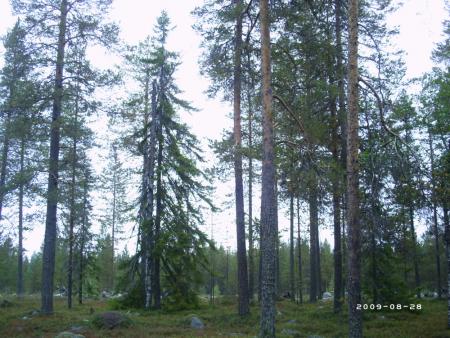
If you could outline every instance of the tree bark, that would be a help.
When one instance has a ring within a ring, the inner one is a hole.
[[[297,230],[298,238],[297,236],[298,257],[298,278],[299,300],[300,304],[304,303],[303,302],[303,289],[302,268],[302,262],[301,241],[300,220],[300,201],[298,197],[297,200]]]
[[[6,114],[5,124],[5,128],[3,144],[2,155],[2,160],[0,178],[0,222],[2,219],[3,203],[6,192],[6,185],[7,167],[9,148],[10,139],[9,132],[9,125],[11,116],[11,112],[9,110]]]
[[[248,89],[247,93],[248,109],[248,145],[250,152],[248,159],[249,164],[248,171],[248,215],[249,251],[248,255],[249,267],[249,301],[253,300],[254,296],[255,272],[254,253],[253,222],[253,165],[253,156],[251,153],[253,145],[253,114],[252,99],[250,91]],[[253,87],[253,79],[252,81],[252,89]],[[250,66],[250,59],[249,64]]]
[[[161,108],[158,115],[159,120],[158,131],[158,143],[157,166],[157,176],[156,199],[156,213],[155,218],[154,239],[154,243],[158,244],[160,239],[161,218],[163,210],[162,203],[162,172],[163,150],[163,142],[162,127],[161,123],[162,119],[163,111]],[[161,309],[161,298],[160,275],[160,259],[159,252],[155,252],[155,248],[153,248],[153,266],[154,270],[153,275],[153,283],[154,309]]]
[[[233,0],[238,13],[236,18],[235,35],[234,66],[233,92],[234,132],[234,165],[235,177],[236,219],[237,249],[238,273],[238,312],[240,316],[248,315],[249,311],[248,276],[246,252],[244,203],[243,192],[243,180],[242,157],[241,148],[242,144],[241,137],[241,90],[242,80],[241,76],[242,50],[242,0]]]
[[[55,76],[55,81],[53,95],[53,101],[52,118],[50,136],[49,177],[48,177],[47,200],[46,222],[44,243],[43,256],[42,284],[41,299],[41,310],[43,314],[53,314],[53,296],[54,280],[55,258],[55,251],[57,228],[58,179],[59,173],[59,165],[58,165],[60,145],[60,120],[62,108],[63,86],[63,76],[66,36],[67,6],[67,0],[61,0],[60,17]]]
[[[347,181],[348,211],[347,209],[348,245],[349,254],[348,261],[348,281],[349,303],[349,337],[354,338],[362,338],[362,312],[356,308],[361,302],[361,230],[359,220],[359,210],[360,206],[359,195],[359,170],[358,155],[359,143],[358,130],[359,126],[358,115],[359,110],[358,99],[358,0],[349,0],[348,6],[349,16],[349,37],[348,44],[349,48],[348,67],[348,104],[347,127]]]
[[[295,218],[294,211],[294,197],[291,191],[290,200],[290,237],[289,260],[289,274],[290,286],[291,300],[295,302],[295,296],[296,292],[295,287],[294,264],[295,264],[294,259],[294,216]]]
[[[318,227],[318,214],[317,187],[315,186],[316,182],[314,182],[310,188],[309,197],[309,205],[310,227],[310,303],[316,302],[319,297],[320,289],[319,257],[318,252],[319,254]]]
[[[272,108],[271,70],[270,39],[269,19],[268,0],[260,0],[261,57],[262,85],[263,119],[263,140],[262,163],[262,183],[261,206],[261,253],[262,257],[261,290],[261,306],[260,337],[275,337],[275,266],[277,234],[276,213],[277,215],[275,186],[274,139],[274,130]]]
[[[153,274],[154,269],[153,264],[153,249],[154,245],[153,222],[153,202],[154,190],[153,186],[156,143],[157,135],[157,126],[159,122],[156,104],[156,81],[152,82],[151,105],[151,111],[152,119],[151,126],[149,119],[150,112],[148,110],[148,96],[150,80],[150,74],[147,72],[146,91],[145,95],[146,99],[146,114],[144,124],[145,135],[148,135],[148,141],[144,143],[144,163],[143,192],[143,206],[142,217],[143,227],[142,232],[144,263],[144,278],[145,300],[145,308],[150,310],[153,296]],[[149,124],[150,130],[148,134]]]
[[[416,292],[417,298],[421,299],[420,288],[420,275],[418,258],[417,251],[417,244],[415,228],[414,221],[414,212],[413,207],[411,204],[409,207],[410,229],[411,236],[412,240],[413,250],[413,260],[414,270],[415,282]]]
[[[334,96],[330,104],[331,120],[331,151],[333,160],[332,183],[332,194],[333,216],[334,240],[334,312],[339,314],[342,310],[342,301],[341,297],[342,291],[342,260],[341,237],[340,210],[340,194],[339,183],[340,173],[339,169],[340,163],[338,152],[338,144],[339,140],[337,131],[339,123],[336,108],[336,99]]]
[[[438,290],[438,298],[441,299],[442,297],[441,274],[440,257],[439,235],[438,224],[437,209],[435,192],[436,190],[434,174],[435,169],[434,162],[434,151],[432,135],[429,130],[428,134],[429,138],[429,143],[431,171],[432,200],[433,220],[433,229],[435,240],[435,248],[436,270],[436,286]]]
[[[23,134],[21,138],[20,149],[20,171],[19,194],[19,213],[18,236],[18,265],[17,288],[17,294],[20,300],[21,298],[22,300],[24,293],[23,264],[23,210],[24,188],[24,168],[25,146],[25,137]]]
[[[72,300],[73,278],[73,257],[74,235],[75,213],[76,213],[75,208],[76,173],[77,159],[77,145],[78,141],[77,137],[78,121],[78,97],[79,93],[77,92],[75,112],[75,125],[73,129],[74,136],[73,137],[71,166],[72,166],[71,186],[70,197],[69,234],[69,246],[68,269],[68,279],[67,281],[68,285],[67,292],[68,308],[71,309],[72,307]]]

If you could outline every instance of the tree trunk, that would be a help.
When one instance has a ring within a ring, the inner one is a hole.
[[[417,298],[421,298],[420,289],[420,275],[418,258],[417,251],[417,244],[415,228],[414,221],[414,211],[412,206],[409,207],[410,227],[410,231],[412,240],[413,250],[413,260],[414,270],[415,282],[416,292]]]
[[[163,150],[163,141],[162,128],[161,124],[163,111],[162,108],[159,113],[158,140],[157,168],[157,176],[156,199],[156,213],[155,218],[154,239],[154,243],[158,245],[159,244],[162,212],[162,193],[163,195],[162,186],[162,172]],[[154,269],[153,276],[153,281],[154,309],[161,309],[161,297],[160,274],[160,256],[159,252],[155,252],[155,248],[153,248],[153,265]]]
[[[253,209],[253,156],[250,152],[248,159],[249,164],[248,171],[248,230],[249,251],[248,255],[249,267],[249,301],[253,300],[254,294],[255,265],[254,261],[254,257],[253,218],[252,207]],[[251,102],[252,100],[249,89],[248,91],[247,99],[248,101],[248,146],[251,152],[253,145],[253,113],[252,109],[253,109]]]
[[[444,217],[445,233],[446,254],[447,262],[447,328],[450,329],[450,224],[449,220],[447,203],[448,202],[444,201],[443,212]]]
[[[271,71],[270,38],[268,0],[260,0],[261,57],[262,57],[261,67],[262,75],[263,129],[262,179],[261,210],[261,253],[262,257],[261,290],[261,304],[260,337],[275,337],[275,266],[277,234],[276,213],[277,215],[275,185],[275,175],[274,132],[272,109]]]
[[[9,110],[6,114],[4,135],[2,155],[2,160],[0,178],[0,222],[2,219],[3,202],[6,194],[6,175],[8,158],[10,137],[9,134],[9,125],[11,116],[11,112]]]
[[[342,310],[342,301],[341,297],[342,291],[342,260],[341,237],[340,210],[340,194],[339,183],[340,173],[339,169],[340,164],[338,152],[338,143],[339,141],[337,132],[338,126],[338,119],[336,109],[336,101],[334,97],[330,106],[332,123],[331,130],[331,151],[333,159],[333,163],[334,169],[332,173],[332,194],[333,216],[334,240],[334,312],[339,314]]]
[[[116,237],[115,239],[116,229],[116,220],[117,214],[116,210],[117,190],[117,170],[116,165],[118,162],[117,150],[114,144],[113,147],[114,164],[115,168],[113,170],[113,200],[112,219],[111,240],[112,246],[111,265],[112,275],[112,279],[110,284],[111,290],[114,290],[115,282],[115,243]]]
[[[73,138],[72,153],[72,159],[71,163],[72,169],[71,184],[70,199],[69,232],[69,246],[68,269],[68,279],[67,281],[68,285],[67,292],[68,308],[71,309],[72,307],[72,300],[73,278],[73,256],[74,236],[75,210],[76,171],[77,161],[77,144],[78,114],[78,91],[77,94],[75,112],[75,125],[72,131],[74,134]]]
[[[349,337],[354,338],[362,338],[362,311],[357,309],[357,304],[361,304],[361,232],[359,220],[359,210],[360,206],[359,197],[359,170],[358,155],[359,143],[358,130],[359,126],[358,115],[359,110],[358,99],[358,0],[349,0],[348,6],[349,16],[349,40],[348,44],[349,48],[348,67],[348,105],[347,128],[347,188],[348,204],[347,208],[348,244],[349,253],[348,262],[349,321]]]
[[[303,302],[303,290],[302,269],[302,262],[301,241],[300,220],[300,201],[298,197],[297,199],[297,231],[298,235],[297,239],[298,253],[298,275],[299,279],[298,281],[299,297],[299,301],[301,305]]]
[[[49,175],[48,180],[46,222],[43,255],[42,285],[41,298],[41,310],[43,314],[53,314],[53,296],[54,280],[55,258],[55,251],[57,228],[58,179],[59,171],[59,164],[58,166],[60,143],[60,120],[62,107],[63,87],[63,75],[66,34],[67,6],[67,0],[62,0],[60,10],[59,34],[58,39],[54,89],[53,94],[53,105],[50,138]]]
[[[319,283],[320,283],[319,263],[318,232],[318,214],[317,187],[315,186],[316,182],[313,182],[312,186],[310,187],[309,198],[310,229],[310,302],[316,302],[319,297],[320,289]]]
[[[294,264],[295,264],[294,259],[294,216],[295,218],[294,211],[294,197],[291,191],[290,200],[290,239],[289,262],[289,271],[290,289],[291,297],[292,301],[295,301],[295,296],[296,292],[295,287]]]
[[[245,216],[244,212],[243,181],[242,157],[241,148],[242,144],[241,137],[241,87],[242,81],[241,77],[242,35],[242,0],[233,0],[235,4],[238,13],[236,18],[235,37],[234,66],[233,93],[234,101],[233,100],[234,123],[234,165],[235,177],[236,219],[237,250],[238,274],[238,312],[241,316],[249,314],[248,272],[247,267],[245,231]]]
[[[23,134],[21,138],[20,149],[20,168],[19,197],[19,213],[18,236],[18,265],[17,288],[17,294],[20,300],[23,298],[24,290],[23,267],[23,210],[24,188],[24,167],[25,145],[25,137]]]
[[[430,132],[428,132],[429,140],[430,159],[431,165],[431,174],[432,196],[433,222],[433,229],[435,240],[435,246],[436,268],[436,285],[438,292],[438,298],[441,299],[442,297],[441,274],[440,258],[439,235],[438,224],[437,209],[435,193],[436,189],[435,184],[434,173],[435,169],[434,164],[434,154],[433,141],[432,136]]]
[[[153,263],[153,246],[154,242],[153,233],[153,202],[154,190],[153,186],[156,142],[157,140],[157,125],[160,123],[156,106],[156,83],[154,80],[152,84],[151,103],[151,111],[152,119],[148,138],[148,142],[144,142],[144,159],[143,196],[142,201],[143,205],[142,218],[143,225],[142,232],[144,263],[144,278],[145,300],[145,308],[150,310],[153,296],[153,292],[152,288],[154,283],[152,274],[154,270]],[[148,99],[150,76],[149,71],[146,75],[147,77],[145,98],[146,96],[146,115],[144,124],[145,136],[148,132],[149,122]]]
[[[88,176],[86,173],[85,175],[83,187],[83,219],[81,228],[79,260],[79,264],[78,289],[78,301],[80,305],[83,303],[83,283],[84,261],[84,251],[87,221],[87,197],[88,191],[87,186]]]

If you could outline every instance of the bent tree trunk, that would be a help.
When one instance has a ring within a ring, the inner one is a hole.
[[[67,0],[62,0],[60,10],[59,34],[58,39],[54,89],[53,94],[53,105],[50,138],[49,174],[48,178],[47,201],[46,222],[44,243],[43,256],[42,282],[41,299],[41,309],[43,314],[53,314],[53,297],[55,258],[57,211],[58,181],[59,168],[58,164],[60,145],[60,123],[62,106],[63,86],[63,76],[66,34],[67,6]]]

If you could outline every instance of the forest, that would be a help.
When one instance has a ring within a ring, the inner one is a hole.
[[[170,43],[176,24],[166,10],[158,12],[156,21],[142,25],[147,37],[133,45],[121,39],[121,24],[109,15],[117,0],[9,0],[14,23],[2,37],[0,55],[0,337],[207,337],[230,336],[263,337],[450,337],[450,1],[440,0],[445,11],[441,37],[429,57],[434,66],[420,77],[408,78],[405,54],[395,43],[399,30],[388,25],[388,19],[405,4],[398,0],[192,0],[193,31],[200,38],[198,72],[208,83],[203,100],[216,99],[226,106],[230,124],[212,139],[200,139],[192,127],[211,128],[208,124],[192,126],[187,117],[200,113],[196,103],[185,98],[177,73],[187,60]],[[221,220],[232,228],[233,236],[212,221],[223,217],[227,209],[233,218]],[[30,242],[37,243],[39,251],[26,247]]]

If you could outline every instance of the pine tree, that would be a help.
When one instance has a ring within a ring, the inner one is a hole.
[[[84,36],[88,40],[98,42],[106,46],[112,45],[115,39],[116,27],[109,25],[102,25],[102,21],[111,2],[110,0],[99,0],[94,3],[85,1],[71,2],[67,0],[54,0],[49,3],[44,1],[13,0],[12,6],[15,13],[25,16],[25,21],[36,38],[35,43],[37,48],[51,60],[54,68],[53,80],[54,80],[50,142],[47,201],[46,226],[43,257],[42,290],[42,313],[47,314],[53,314],[53,282],[55,259],[55,251],[57,220],[58,190],[60,140],[60,129],[64,95],[64,69],[66,62],[66,55],[75,39],[80,36]],[[45,46],[54,46],[57,55],[51,55],[54,49],[50,48],[45,49]]]

